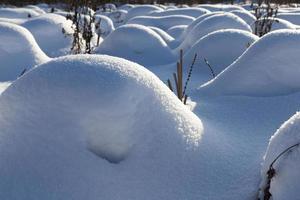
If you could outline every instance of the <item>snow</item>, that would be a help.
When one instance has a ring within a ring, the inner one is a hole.
[[[251,29],[249,25],[244,21],[240,18],[230,13],[226,13],[222,14],[219,14],[211,16],[206,18],[196,25],[194,27],[190,32],[186,34],[185,38],[178,48],[176,49],[181,49],[185,50],[190,48],[200,39],[207,34],[217,30],[226,29],[236,29],[243,30],[251,32]]]
[[[280,13],[275,17],[286,20],[294,24],[299,26],[300,24],[300,13]]]
[[[109,17],[102,15],[95,15],[95,23],[99,23],[100,25],[98,29],[97,31],[96,29],[96,33],[99,35],[100,34],[102,38],[104,38],[108,36],[109,34],[115,30],[114,25],[112,21]]]
[[[272,24],[271,31],[283,29],[296,29],[297,27],[297,26],[286,20],[282,19],[274,18],[274,20]],[[253,23],[252,26],[251,26],[254,31],[255,28],[255,23]]]
[[[168,33],[163,30],[156,27],[153,27],[149,26],[149,28],[150,28],[156,32],[168,45],[174,41],[174,38],[168,34]]]
[[[163,39],[156,32],[146,26],[131,24],[129,25],[124,25],[119,27],[106,38],[96,50],[96,53],[101,54],[105,54],[120,57],[136,62],[145,66],[149,66],[166,64],[171,62],[174,60],[174,56],[171,50]]]
[[[160,17],[150,16],[143,16],[135,17],[131,19],[126,23],[129,24],[138,24],[146,26],[151,26],[159,28],[165,31],[174,26],[181,25],[188,25],[194,21],[196,19],[194,18],[189,16],[181,15],[174,15],[170,16],[164,16]]]
[[[5,18],[16,19],[14,18],[21,19],[25,19],[29,18],[29,14],[32,17],[36,17],[40,15],[41,14],[37,12],[32,9],[28,8],[0,8],[0,18]]]
[[[270,193],[272,194],[272,198],[277,200],[294,199],[300,195],[299,187],[298,187],[300,175],[299,168],[300,159],[299,152],[300,154],[299,145],[290,151],[282,155],[275,163],[273,167],[276,171],[275,175],[271,181]],[[273,162],[275,158],[288,148],[300,142],[300,113],[298,112],[294,115],[279,128],[271,138],[268,147],[264,160],[262,168],[262,179],[261,188],[264,188],[266,183],[267,172],[271,163]]]
[[[1,62],[0,73],[0,82],[13,81],[21,74],[24,69],[28,70],[38,64],[48,61],[49,59],[39,47],[36,43],[35,39],[33,37],[29,31],[22,27],[14,24],[4,22],[0,22],[0,58]]]
[[[236,5],[230,5],[214,4],[216,5],[208,4],[201,4],[197,7],[206,9],[212,12],[218,11],[222,11],[229,12],[235,10],[241,10],[243,11],[246,10],[241,7]]]
[[[202,122],[181,103],[157,77],[140,65],[121,59],[107,56],[91,55],[77,55],[58,58],[39,66],[26,74],[11,85],[0,97],[0,116],[1,138],[0,154],[1,158],[0,169],[0,199],[99,199],[169,199],[188,198],[193,196],[190,192],[191,184],[201,180],[201,176],[197,175],[197,166],[202,165],[196,153],[203,131]]]
[[[72,27],[72,22],[64,17],[59,15],[50,13],[51,14],[45,14],[27,21],[21,25],[28,29],[33,35],[41,48],[47,55],[51,57],[55,57],[65,55],[69,53],[72,45],[73,40],[71,36],[73,33]],[[63,29],[64,31],[66,33],[63,33]]]
[[[204,61],[204,57],[208,61],[213,69],[214,73],[217,75],[237,59],[241,55],[242,55],[247,48],[258,39],[258,37],[249,32],[235,29],[227,29],[225,30],[219,30],[211,33],[205,36],[198,41],[190,50],[185,53],[183,60],[187,63],[191,63],[196,53],[197,55],[195,66],[193,72],[193,77],[192,82],[195,82],[195,87],[199,86],[199,82],[198,78],[202,77],[209,81],[212,77],[211,71]],[[230,51],[227,50],[230,49]]]
[[[236,95],[261,96],[273,96],[290,94],[300,90],[299,76],[300,70],[298,63],[299,61],[299,57],[300,31],[292,30],[279,30],[269,33],[258,40],[235,62],[218,75],[214,80],[202,86],[202,89],[208,89],[217,93]]]
[[[174,38],[178,39],[183,33],[186,29],[188,26],[186,25],[176,25],[178,26],[174,26],[168,29],[167,32],[168,34]]]
[[[175,15],[184,15],[196,18],[204,14],[209,13],[209,11],[205,9],[201,8],[182,8],[178,9],[173,9],[161,11],[154,11],[149,14],[151,16],[155,16],[159,17]]]
[[[251,26],[256,20],[255,16],[250,12],[249,11],[241,10],[234,10],[230,12],[233,14],[234,14],[244,20],[247,24]]]
[[[162,11],[163,9],[153,5],[139,5],[132,8],[133,9],[128,10],[128,12],[124,21],[126,22],[130,20],[131,18],[135,17],[149,14],[150,12],[157,11]]]
[[[123,5],[119,7],[118,6],[118,10],[123,10],[128,11],[134,7],[136,7],[134,5],[130,4],[125,4]]]

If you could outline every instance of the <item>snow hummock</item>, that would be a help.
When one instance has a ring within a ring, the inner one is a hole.
[[[167,32],[168,34],[174,38],[178,39],[183,33],[187,28],[189,26],[185,25],[177,25],[179,26],[174,26],[168,29]]]
[[[218,93],[236,95],[259,96],[270,96],[285,95],[300,91],[300,78],[299,80],[300,72],[299,59],[300,31],[294,30],[278,30],[267,34],[258,40],[235,62],[218,75],[214,80],[202,86],[202,89],[207,90],[214,93]]]
[[[180,8],[178,9],[174,9],[159,11],[154,11],[149,14],[151,16],[155,16],[160,17],[165,16],[180,15],[184,15],[196,18],[202,15],[211,12],[207,10],[202,8]]]
[[[103,38],[107,37],[109,34],[115,30],[113,22],[109,17],[102,15],[95,15],[95,23],[100,25],[99,26],[97,30],[96,28],[96,33],[102,37]]]
[[[232,13],[244,20],[247,24],[251,26],[256,20],[255,16],[250,12],[245,10],[234,10],[230,12]]]
[[[191,47],[200,39],[207,34],[217,30],[226,29],[236,29],[243,30],[251,32],[251,29],[249,25],[243,20],[237,16],[233,14],[229,13],[225,13],[223,14],[212,15],[212,16],[206,18],[196,25],[194,27],[191,31],[186,34],[185,38],[178,48],[179,49],[183,49],[185,50]]]
[[[28,30],[20,26],[13,24],[5,22],[0,22],[0,58],[1,62],[0,73],[0,82],[11,81],[15,80],[25,69],[28,70],[34,66],[40,64],[49,60],[49,59],[39,47],[36,42],[34,38]]]
[[[157,6],[153,5],[139,5],[137,6],[136,6],[130,9],[127,14],[125,19],[123,20],[126,22],[130,20],[131,18],[135,17],[149,14],[150,12],[157,11],[162,11],[163,9]]]
[[[191,63],[196,53],[197,55],[196,60],[193,72],[192,82],[197,82],[197,77],[203,77],[208,78],[207,80],[211,79],[212,75],[210,69],[206,64],[204,60],[205,59],[207,60],[213,69],[214,73],[217,75],[233,62],[241,55],[242,55],[247,48],[259,38],[257,36],[249,32],[236,29],[227,29],[215,31],[207,35],[199,40],[190,50],[185,53],[183,60],[187,63]]]
[[[299,185],[300,173],[299,169],[300,159],[300,152],[299,145],[290,151],[282,155],[275,163],[273,167],[276,171],[275,175],[271,181],[270,193],[272,194],[272,198],[278,200],[295,199],[300,196]],[[288,148],[300,142],[300,113],[298,112],[293,116],[281,126],[271,138],[268,147],[267,151],[265,155],[263,164],[262,169],[261,196],[266,183],[267,172],[270,165],[278,155]]]
[[[164,16],[160,17],[150,16],[143,16],[135,17],[128,21],[127,24],[138,24],[146,26],[151,26],[159,28],[165,31],[174,26],[181,25],[188,25],[194,21],[196,19],[193,17],[182,15],[173,15],[171,16]]]
[[[108,56],[90,55],[74,55],[54,59],[31,70],[11,85],[0,97],[0,122],[1,136],[0,155],[1,159],[0,168],[0,199],[71,199],[75,200],[86,199],[151,199],[170,199],[195,198],[194,193],[190,191],[192,183],[196,183],[202,178],[197,172],[202,163],[197,155],[197,149],[202,136],[203,128],[200,119],[186,108],[168,88],[153,74],[141,66],[123,59]]]
[[[119,27],[108,36],[104,40],[96,50],[96,53],[101,54],[105,54],[120,57],[136,62],[145,66],[149,66],[166,64],[174,61],[175,57],[165,41],[152,29],[141,25],[131,24],[129,25],[124,25]]]
[[[28,8],[0,8],[0,18],[20,19],[28,19],[30,15],[30,19],[32,17],[36,17],[40,15],[41,14],[37,12],[32,9]]]
[[[294,24],[299,26],[300,24],[300,13],[280,13],[275,17],[286,20]]]
[[[32,33],[40,47],[48,56],[53,57],[61,56],[70,53],[73,39],[72,38],[73,29],[72,28],[72,22],[64,17],[60,15],[49,13],[50,14],[45,14],[27,21],[21,25],[28,29]]]
[[[271,27],[271,31],[273,31],[283,29],[296,29],[297,27],[297,26],[286,20],[277,18],[272,19],[274,20]],[[255,23],[254,22],[251,26],[253,31],[255,28]],[[260,21],[259,19],[258,21]]]

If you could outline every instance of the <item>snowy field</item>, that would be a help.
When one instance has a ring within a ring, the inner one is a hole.
[[[108,3],[109,9],[91,11],[95,18],[91,41],[91,54],[74,54],[74,23],[67,17],[71,14],[63,9],[44,4],[39,4],[19,8],[0,5],[0,200],[7,200],[231,200],[300,200],[300,112],[300,61],[300,9],[297,5],[280,7],[270,31],[261,37],[254,34],[256,18],[250,5],[201,4],[192,6],[138,5],[127,4],[117,7]],[[187,96],[180,100],[176,91],[181,88]],[[176,76],[177,88],[172,74]],[[168,86],[168,79],[173,91]],[[269,192],[272,198],[266,197]]]

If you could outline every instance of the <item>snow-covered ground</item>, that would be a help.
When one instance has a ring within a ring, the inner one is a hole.
[[[46,200],[50,199],[75,200],[87,199],[122,200],[172,200],[176,199],[199,200],[262,200],[268,191],[274,200],[299,200],[300,126],[300,59],[299,6],[281,6],[269,32],[260,38],[254,34],[256,18],[250,4],[239,5],[207,4],[190,6],[186,5],[136,5],[126,4],[119,7],[109,4],[95,12],[92,46],[99,34],[98,46],[92,47],[92,55],[72,55],[74,26],[66,17],[69,13],[60,7],[49,13],[53,5],[37,4],[20,8],[0,7],[0,200]],[[188,78],[186,92],[188,97],[186,106],[177,98],[173,75],[177,69],[182,51],[183,73],[183,86]],[[166,86],[169,78],[173,86],[174,93]],[[276,172],[268,179],[270,167]]]

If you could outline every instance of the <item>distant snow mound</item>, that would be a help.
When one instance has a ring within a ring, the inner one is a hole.
[[[139,5],[134,7],[129,10],[128,11],[127,16],[126,14],[125,22],[129,21],[132,18],[138,16],[146,15],[150,13],[150,12],[157,11],[162,11],[163,9],[157,6],[153,5]]]
[[[188,26],[186,25],[177,25],[179,26],[174,26],[168,29],[167,32],[169,35],[176,39],[180,37],[182,33],[186,30]]]
[[[148,15],[152,16],[156,16],[160,17],[165,16],[180,15],[184,15],[196,18],[202,15],[211,12],[207,10],[202,8],[181,8],[177,9],[173,9],[161,11],[154,11]]]
[[[108,36],[109,34],[115,30],[113,22],[109,17],[102,15],[95,15],[95,23],[99,25],[98,26],[96,29],[96,33],[102,37],[104,38]]]
[[[136,62],[145,66],[149,66],[166,64],[174,61],[174,56],[171,50],[163,39],[156,32],[149,28],[141,25],[132,24],[130,25],[125,25],[119,27],[106,38],[96,50],[96,53],[110,55],[120,57]]]
[[[27,19],[32,17],[36,17],[40,15],[41,14],[37,12],[32,9],[28,8],[0,8],[0,18],[6,18],[17,19],[21,18],[22,19]]]
[[[196,25],[194,27],[185,37],[185,38],[182,43],[178,48],[179,49],[183,49],[185,50],[191,47],[201,38],[209,33],[210,33],[217,30],[226,29],[236,29],[243,30],[251,32],[251,29],[249,25],[243,20],[237,16],[233,14],[229,13],[225,13],[223,14],[219,14],[211,16],[206,18]]]
[[[217,5],[209,4],[201,4],[197,7],[206,9],[212,12],[220,11],[229,12],[235,10],[240,10],[244,11],[245,9],[240,6],[236,5],[230,5],[218,4],[220,5],[216,4]]]
[[[194,18],[189,16],[181,15],[173,15],[171,16],[164,16],[160,17],[150,16],[141,16],[133,18],[126,23],[129,24],[138,24],[146,26],[151,26],[159,28],[165,31],[174,26],[181,25],[188,25],[194,21],[196,19]]]
[[[232,13],[244,20],[247,24],[251,26],[256,20],[255,16],[250,12],[245,10],[234,10],[230,12]]]
[[[60,15],[49,13],[51,14],[45,14],[27,21],[21,25],[26,28],[32,33],[40,47],[48,56],[53,57],[61,56],[70,53],[72,44],[72,39],[71,34],[72,36],[73,31],[71,27],[72,26],[72,22],[64,17]]]
[[[49,60],[49,59],[39,47],[30,32],[26,29],[20,26],[13,24],[4,22],[0,22],[0,59],[1,63],[0,70],[0,82],[15,80],[24,70],[28,70],[34,66],[42,63]]]
[[[300,24],[300,13],[280,13],[275,17],[282,19],[283,19],[292,23],[299,26]]]
[[[300,173],[299,169],[300,161],[300,145],[290,151],[282,155],[275,163],[273,167],[276,171],[276,175],[272,178],[270,190],[273,199],[279,200],[294,199],[300,196],[299,185]],[[265,155],[263,164],[262,169],[262,179],[261,188],[263,189],[266,185],[266,179],[270,164],[274,161],[276,157],[288,148],[300,142],[300,113],[298,112],[293,116],[281,126],[271,138],[268,147],[267,151]]]
[[[163,189],[161,183],[167,180],[169,189],[180,186],[195,175],[195,171],[180,171],[185,165],[189,166],[195,157],[194,152],[200,140],[203,129],[200,119],[187,109],[154,74],[139,65],[123,59],[108,56],[90,55],[74,55],[58,58],[39,66],[26,74],[11,85],[0,97],[0,122],[1,134],[0,157],[0,199],[72,199],[77,200],[84,199],[88,192],[88,199],[117,199],[148,196],[153,192],[156,200],[169,195],[169,199],[174,199],[174,193],[159,192]],[[189,178],[183,178],[176,182],[178,176],[185,177],[188,172]]]
[[[197,59],[195,63],[195,68],[193,74],[198,73],[205,74],[209,77],[211,77],[211,73],[209,69],[204,60],[205,59],[207,60],[213,69],[214,73],[218,74],[237,59],[248,47],[258,39],[258,37],[248,31],[244,31],[235,29],[227,29],[213,32],[200,39],[184,56],[184,62],[191,62],[197,53]],[[194,75],[195,77],[199,75]]]
[[[270,33],[264,36],[252,45],[242,56],[210,82],[201,87],[204,89],[208,89],[210,92],[235,95],[260,96],[270,96],[285,95],[300,91],[300,68],[299,64],[300,60],[299,54],[300,52],[299,48],[300,42],[300,31],[292,30],[279,30]]]
[[[296,29],[297,27],[297,26],[286,20],[277,18],[274,18],[274,20],[272,24],[271,31],[273,31],[283,29]],[[252,29],[253,31],[255,27],[255,23],[254,23],[251,25]]]

